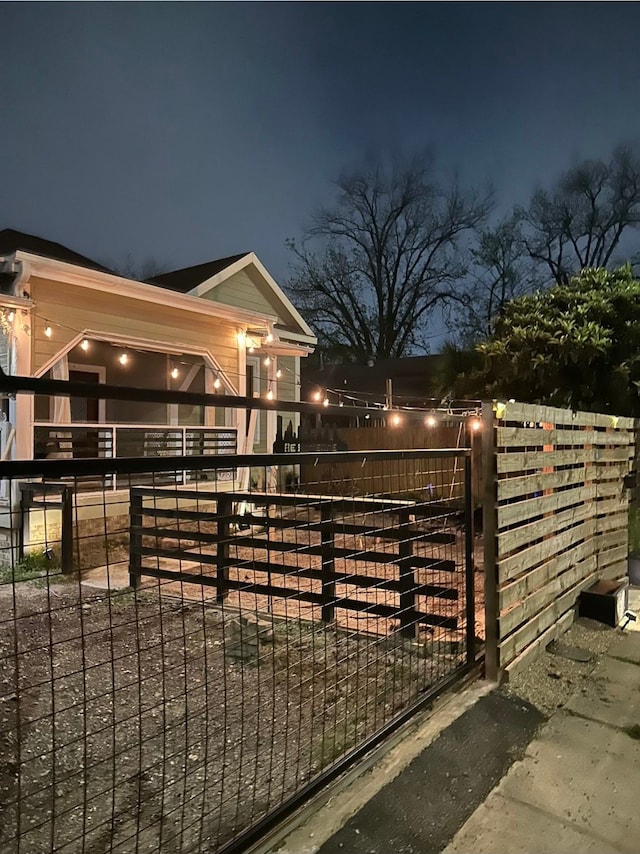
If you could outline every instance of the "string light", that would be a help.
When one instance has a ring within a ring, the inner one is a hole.
[[[273,341],[273,337],[272,333],[268,333],[265,338],[265,341],[268,343],[272,343]]]
[[[271,358],[268,356],[267,355],[263,362],[265,366],[269,366],[271,363]]]
[[[12,309],[8,312],[7,317],[7,319],[9,323],[13,322],[15,318],[15,313],[13,309]]]
[[[87,338],[84,338],[81,343],[80,346],[82,350],[86,352],[89,348],[89,342]]]
[[[269,389],[266,395],[267,399],[272,400],[274,396],[273,391],[272,389]]]
[[[173,367],[171,371],[171,376],[174,380],[178,378],[179,374],[178,368],[177,367]]]
[[[52,328],[47,321],[45,321],[46,325],[45,326],[44,332],[45,336],[49,338],[52,336],[52,332],[53,332]]]
[[[276,372],[276,378],[280,379],[282,377],[282,373],[281,369],[278,369]]]
[[[324,407],[328,407],[329,405],[329,400],[326,396],[323,401],[323,405]]]
[[[221,385],[221,381],[219,377],[217,375],[216,377],[213,384],[213,385],[215,389],[219,389]]]
[[[436,419],[432,414],[425,419],[425,422],[426,426],[432,428],[436,426]]]
[[[317,390],[313,395],[313,400],[318,401],[318,402],[322,399],[322,395],[321,391]]]
[[[400,416],[401,415],[395,414],[391,417],[391,424],[394,426],[399,426],[402,420]]]
[[[128,360],[128,356],[127,353],[121,353],[119,357],[119,363],[123,365],[127,364]]]
[[[479,431],[481,428],[481,422],[480,420],[476,418],[471,420],[470,425],[472,431],[475,432]]]

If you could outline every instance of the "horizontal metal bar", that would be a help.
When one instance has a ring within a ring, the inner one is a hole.
[[[0,478],[33,477],[54,479],[115,473],[123,475],[138,473],[226,470],[245,467],[288,466],[305,464],[349,463],[368,461],[438,459],[469,456],[470,449],[429,449],[394,451],[352,451],[285,454],[229,454],[153,457],[121,457],[111,458],[15,460],[0,463]],[[208,496],[214,501],[218,493],[202,493],[193,490],[192,495]],[[335,505],[356,499],[331,498]],[[386,499],[363,499],[373,505],[377,500],[382,510],[382,504]],[[428,508],[429,502],[414,506]],[[148,488],[149,492],[140,494],[153,494],[155,490]],[[189,492],[185,491],[178,494],[188,497]],[[177,495],[176,491],[164,494]]]
[[[319,605],[322,603],[322,595],[306,591],[300,591],[292,588],[238,581],[233,579],[225,579],[224,588],[236,590],[250,594],[267,595],[274,597],[308,602]],[[361,612],[365,611],[371,615],[398,619],[403,610],[397,607],[367,602],[363,600],[336,597],[331,603],[336,608]],[[141,576],[160,578],[185,583],[192,583],[210,587],[218,587],[217,577],[143,566],[140,571]],[[424,624],[456,630],[458,623],[457,618],[414,611],[416,624]]]
[[[74,397],[105,400],[169,403],[197,406],[223,407],[312,414],[321,413],[340,417],[351,416],[373,417],[385,421],[393,415],[393,410],[358,406],[320,405],[316,403],[297,401],[273,400],[261,397],[249,397],[170,390],[138,388],[99,383],[89,383],[8,375],[0,367],[0,393],[12,395],[23,393],[64,397]],[[402,409],[403,418],[425,419],[425,410]],[[464,421],[468,416],[457,415],[446,413],[447,420]]]

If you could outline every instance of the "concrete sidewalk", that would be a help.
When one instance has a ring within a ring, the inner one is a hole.
[[[481,806],[476,809],[445,850],[449,854],[541,854],[628,852],[634,854],[640,851],[640,633],[635,632],[619,636],[588,678],[564,707],[551,717],[528,747],[523,759],[515,763]]]

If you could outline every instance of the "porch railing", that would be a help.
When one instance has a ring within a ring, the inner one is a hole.
[[[41,423],[34,424],[34,459],[73,459],[122,458],[228,455],[237,453],[237,431],[233,428],[184,425],[132,425],[93,423]],[[165,475],[167,483],[173,483],[179,480],[186,484],[193,480],[192,472],[186,469],[178,473]],[[98,487],[95,477],[78,480],[78,486],[85,491]],[[99,485],[118,489],[117,475],[107,475],[107,482]],[[120,486],[127,489],[133,482],[129,477]],[[144,474],[135,478],[136,485],[144,482]],[[218,479],[216,472],[211,471],[212,479]]]

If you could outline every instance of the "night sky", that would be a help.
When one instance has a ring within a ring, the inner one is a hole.
[[[0,170],[0,224],[56,240],[108,265],[153,260],[164,270],[253,249],[278,280],[286,279],[288,260],[284,239],[299,236],[315,206],[331,198],[331,180],[343,169],[384,148],[411,151],[431,146],[443,170],[457,170],[466,183],[493,183],[501,210],[527,200],[537,182],[546,183],[578,159],[608,155],[616,143],[640,137],[640,5],[632,3],[459,4],[188,3],[0,4],[2,20]]]

